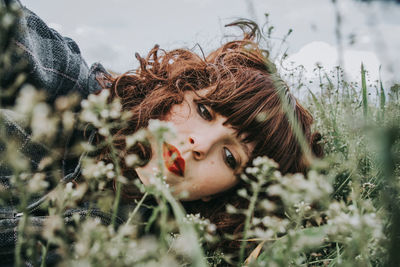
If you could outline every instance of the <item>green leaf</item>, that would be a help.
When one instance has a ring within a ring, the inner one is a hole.
[[[307,228],[298,230],[290,236],[286,235],[278,239],[274,242],[272,244],[267,242],[265,243],[264,248],[265,249],[258,258],[258,262],[264,261],[268,262],[268,259],[271,255],[270,251],[278,251],[284,253],[288,251],[292,248],[299,253],[305,252],[321,247],[324,241],[328,227],[327,225],[323,225],[323,226]],[[298,248],[299,243],[296,244],[296,240],[300,240],[300,238],[306,240],[307,244]]]

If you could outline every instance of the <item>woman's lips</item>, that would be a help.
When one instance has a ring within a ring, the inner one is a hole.
[[[165,142],[164,141],[163,148],[163,156],[165,165],[169,171],[179,176],[183,176],[185,168],[185,162],[183,158],[182,158],[178,149],[174,146]]]

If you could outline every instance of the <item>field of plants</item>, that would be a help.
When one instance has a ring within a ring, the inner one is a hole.
[[[15,266],[46,266],[56,262],[61,266],[283,266],[400,266],[400,98],[400,83],[384,87],[384,81],[369,81],[368,70],[360,66],[361,80],[348,82],[340,66],[331,72],[317,65],[315,72],[318,82],[305,80],[298,68],[285,72],[291,88],[305,90],[302,101],[314,116],[314,130],[321,132],[325,156],[321,160],[308,155],[313,164],[306,176],[299,174],[280,175],[275,162],[265,158],[256,158],[241,178],[250,185],[236,193],[250,204],[245,211],[228,205],[228,213],[243,214],[246,218],[243,230],[238,236],[219,236],[211,222],[197,214],[187,214],[179,201],[174,198],[162,178],[162,170],[156,174],[151,186],[136,184],[143,194],[133,210],[129,210],[126,221],[119,221],[118,213],[123,205],[122,186],[129,182],[123,175],[111,132],[125,123],[130,114],[122,111],[118,100],[109,103],[107,90],[82,101],[75,95],[62,96],[49,105],[43,92],[25,83],[24,65],[11,65],[9,35],[14,26],[16,11],[2,8],[0,14],[0,168],[7,166],[8,176],[0,181],[0,258],[11,257]],[[75,140],[70,147],[76,155],[86,155],[81,161],[82,171],[78,182],[61,174],[63,143],[76,128],[87,131],[90,138]],[[6,125],[10,118],[18,121],[32,146],[42,146],[43,155],[37,165],[32,164],[20,149],[21,136],[7,130]],[[151,121],[148,129],[127,137],[126,143],[129,147],[149,135],[156,137],[161,145],[166,134],[174,134],[169,125],[159,121]],[[233,253],[216,249],[218,242],[230,239],[240,240],[240,247]],[[264,44],[266,49],[272,49],[268,40],[273,30],[267,27],[259,32],[260,43]],[[105,146],[109,147],[111,163],[97,160],[96,151]],[[95,147],[91,144],[90,132],[96,130],[103,140]],[[82,214],[81,204],[89,200],[97,205],[86,214]],[[137,164],[137,155],[127,155],[123,164],[130,166]],[[260,195],[267,195],[280,201],[259,200]],[[115,192],[105,187],[115,179]],[[148,199],[153,199],[158,205],[148,206]],[[97,210],[103,215],[98,217],[94,214]],[[283,211],[283,216],[276,215],[278,210]],[[298,137],[301,142],[304,138],[299,132]],[[293,123],[294,132],[297,126]]]

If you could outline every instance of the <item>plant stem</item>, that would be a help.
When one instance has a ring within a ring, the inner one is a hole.
[[[15,266],[20,267],[18,266],[22,266],[21,251],[22,253],[22,245],[24,241],[24,233],[27,220],[27,216],[26,213],[23,213],[22,217],[18,224],[18,228],[17,241],[15,251]]]
[[[241,243],[239,255],[239,263],[242,263],[244,260],[244,255],[247,242],[247,233],[250,226],[250,221],[254,212],[256,200],[257,200],[259,191],[261,187],[260,181],[255,188],[252,197],[251,197],[248,209],[246,211],[246,216],[243,234],[243,240]]]
[[[197,234],[192,224],[185,222],[184,218],[185,216],[185,212],[183,208],[179,202],[174,198],[168,188],[163,188],[162,192],[165,198],[171,206],[173,212],[177,221],[182,223],[177,224],[182,235],[187,237],[191,241],[195,243],[192,244],[192,249],[190,253],[193,259],[192,266],[197,267],[203,267],[208,266],[205,260],[204,254],[202,249],[199,243],[199,239]]]
[[[361,70],[362,88],[362,94],[363,112],[364,119],[365,121],[367,120],[368,112],[368,102],[367,93],[366,76],[366,72],[362,63],[361,65]]]
[[[22,253],[22,244],[24,243],[24,239],[25,229],[27,224],[28,218],[27,210],[28,196],[27,192],[25,191],[25,187],[24,183],[20,180],[20,173],[16,173],[17,181],[17,187],[19,190],[19,192],[25,192],[21,194],[21,206],[22,218],[19,220],[18,225],[17,241],[15,249],[15,266],[20,267],[18,266],[22,266],[21,251]]]
[[[182,236],[186,236],[191,242],[192,248],[189,255],[193,258],[192,266],[197,267],[203,267],[208,266],[205,259],[203,251],[199,243],[199,238],[193,226],[189,223],[185,222],[185,212],[182,206],[172,195],[170,191],[166,186],[161,186],[161,192],[163,197],[162,200],[162,204],[166,206],[161,208],[161,212],[163,209],[167,210],[166,204],[169,203],[176,219],[178,223],[179,230]],[[164,142],[164,138],[162,136],[157,139],[158,161],[158,166],[160,173],[160,179],[162,179],[164,170],[163,168],[162,147]],[[161,232],[163,232],[165,228],[163,224],[166,223],[166,218],[168,217],[162,218],[168,214],[162,212],[161,217]]]
[[[111,222],[112,225],[115,229],[115,223],[118,212],[119,205],[121,194],[122,183],[118,180],[121,175],[121,171],[117,155],[112,141],[112,137],[109,136],[107,140],[110,147],[110,152],[112,161],[115,166],[117,181],[116,179],[116,184],[117,186],[115,200],[114,202],[112,215]]]
[[[46,259],[49,245],[48,241],[45,247],[42,243],[42,258],[40,267],[45,267],[46,265]]]
[[[119,205],[120,199],[122,183],[117,180],[117,186],[115,199],[113,207],[112,217],[111,222],[112,225],[115,229],[115,223],[118,212]]]
[[[130,223],[135,216],[138,211],[140,207],[143,203],[148,194],[147,192],[146,192],[138,203],[133,211],[130,215],[126,223],[127,225],[130,224]]]
[[[162,243],[165,247],[166,249],[168,246],[167,238],[168,234],[167,225],[168,225],[167,221],[168,215],[168,209],[167,205],[166,200],[165,198],[161,198],[161,202],[159,203],[160,207],[161,214],[160,217],[160,238]]]

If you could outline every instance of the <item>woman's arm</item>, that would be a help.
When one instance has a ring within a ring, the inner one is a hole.
[[[5,5],[16,4],[21,11],[21,15],[17,24],[17,30],[11,41],[12,45],[16,46],[16,51],[20,50],[22,53],[16,53],[13,57],[15,63],[19,60],[25,60],[27,64],[28,74],[28,82],[40,89],[45,89],[48,93],[50,102],[58,96],[74,91],[78,92],[84,99],[89,94],[102,89],[96,78],[102,79],[98,76],[107,75],[107,73],[101,64],[97,63],[93,64],[90,69],[82,57],[78,45],[71,39],[67,37],[63,37],[56,31],[50,28],[34,13],[25,7],[17,0],[3,0]]]

